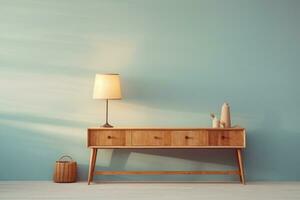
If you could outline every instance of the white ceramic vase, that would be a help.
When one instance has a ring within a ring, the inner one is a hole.
[[[212,127],[215,128],[220,128],[220,120],[217,119],[217,117],[214,117],[212,121]]]
[[[221,118],[220,120],[222,125],[223,123],[224,128],[230,128],[231,126],[230,112],[230,108],[228,103],[224,103],[222,106],[221,113]]]

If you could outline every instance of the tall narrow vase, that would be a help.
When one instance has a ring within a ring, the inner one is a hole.
[[[230,108],[228,103],[224,103],[222,106],[221,113],[221,118],[220,120],[222,125],[223,123],[224,127],[225,128],[230,128],[231,126],[230,112]]]

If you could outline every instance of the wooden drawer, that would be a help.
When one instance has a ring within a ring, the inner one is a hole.
[[[244,147],[245,145],[245,135],[243,131],[210,131],[208,135],[208,142],[209,146],[235,146],[240,147],[240,146]]]
[[[199,131],[190,131],[186,130],[188,131],[172,131],[171,134],[171,145],[174,146],[207,146],[208,144],[208,131],[203,130]]]
[[[167,146],[171,144],[170,137],[170,133],[165,131],[155,131],[157,130],[151,131],[153,130],[145,131],[141,131],[135,130],[131,132],[132,139],[131,137],[133,147],[134,146]]]
[[[94,130],[89,132],[89,141],[88,146],[125,146],[126,144],[126,140],[128,136],[128,131],[122,130],[102,130],[96,131],[98,130]]]
[[[88,147],[116,148],[157,148],[174,148],[246,148],[246,136],[245,129],[217,129],[207,128],[175,129],[150,129],[152,128],[146,129],[119,129],[115,128],[111,129],[103,128],[92,128],[88,130],[88,142],[87,140]]]

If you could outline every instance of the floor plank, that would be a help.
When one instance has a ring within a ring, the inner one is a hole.
[[[111,200],[180,200],[197,200],[201,199],[210,200],[210,199],[237,200],[257,200],[261,199],[266,200],[296,200],[300,200],[300,182],[251,182],[246,184],[248,185],[221,183],[110,183],[98,183],[88,186],[86,182],[82,182],[69,184],[59,184],[46,181],[0,181],[0,200],[21,200],[38,199],[42,200],[55,199],[67,199],[82,200],[87,199],[92,200],[96,199]]]

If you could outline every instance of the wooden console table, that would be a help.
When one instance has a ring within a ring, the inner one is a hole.
[[[93,181],[93,175],[115,175],[119,174],[123,175],[136,174],[134,175],[143,174],[151,175],[162,174],[167,174],[171,175],[178,174],[193,174],[197,175],[204,174],[215,174],[238,175],[242,184],[245,184],[244,171],[242,157],[242,149],[246,147],[246,136],[245,129],[241,128],[217,128],[219,129],[211,128],[89,128],[87,135],[87,146],[91,149],[89,169],[88,180],[88,184]],[[171,149],[199,148],[220,149],[233,149],[236,153],[237,163],[238,169],[233,171],[95,171],[95,168],[98,149]]]

